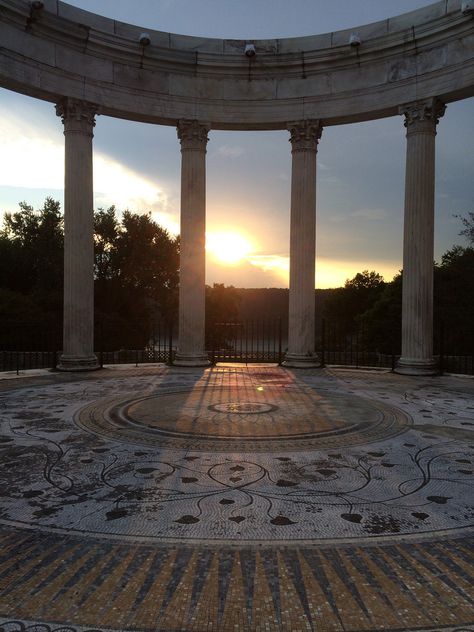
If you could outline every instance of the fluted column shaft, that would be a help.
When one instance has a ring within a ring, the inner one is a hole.
[[[405,116],[407,144],[406,165],[403,257],[402,339],[402,353],[396,370],[400,373],[415,375],[430,375],[436,373],[436,364],[433,357],[433,272],[434,250],[434,207],[435,185],[435,145],[436,127],[439,119],[444,113],[444,106],[434,100],[407,105],[400,110]]]
[[[294,123],[289,125],[292,148],[291,213],[290,228],[290,280],[289,303],[289,327],[288,350],[284,364],[291,367],[307,367],[319,365],[315,350],[315,249],[316,227],[316,163],[317,149],[322,130],[320,120]]]
[[[66,99],[56,106],[57,113],[63,121],[65,140],[65,186],[64,209],[64,305],[63,328],[63,351],[58,368],[66,371],[89,370],[98,368],[98,362],[94,352],[94,285],[93,268],[94,264],[93,185],[92,141],[96,110],[91,104],[73,99]]]
[[[178,125],[178,136],[181,143],[181,204],[180,259],[179,312],[179,340],[177,353],[174,364],[182,366],[204,366],[210,364],[205,349],[205,234],[206,212],[206,150],[209,128],[197,121],[180,121]]]

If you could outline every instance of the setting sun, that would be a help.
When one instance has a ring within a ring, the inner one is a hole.
[[[206,250],[217,260],[221,263],[228,265],[236,265],[244,259],[253,251],[253,247],[250,241],[244,235],[231,231],[221,231],[223,232],[210,233],[206,235]]]

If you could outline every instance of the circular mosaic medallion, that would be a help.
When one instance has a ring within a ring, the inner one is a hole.
[[[96,401],[80,410],[75,418],[78,425],[97,434],[125,442],[189,450],[251,451],[300,450],[354,445],[378,440],[398,434],[411,424],[409,417],[399,410],[385,404],[346,393],[324,391],[320,392],[305,386],[286,388],[269,385],[264,388],[198,387],[191,389],[160,390],[145,397],[129,398],[119,397]]]
[[[277,410],[278,407],[270,404],[250,402],[232,402],[228,403],[211,405],[208,407],[210,411],[221,413],[244,414],[254,414],[265,413]]]

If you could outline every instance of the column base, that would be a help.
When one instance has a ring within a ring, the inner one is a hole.
[[[93,371],[101,368],[97,358],[95,355],[87,356],[76,356],[62,355],[57,366],[57,370],[66,372],[87,371]]]
[[[405,358],[401,357],[398,362],[394,372],[400,374],[418,376],[430,376],[437,375],[439,371],[435,359],[421,360],[410,358]]]
[[[321,367],[321,363],[319,357],[315,353],[308,355],[304,355],[289,353],[287,353],[284,361],[282,364],[282,366],[290,368],[317,368]]]
[[[199,367],[210,366],[211,363],[208,358],[207,354],[203,354],[199,353],[195,354],[191,354],[181,353],[178,350],[173,361],[173,366],[194,367]]]

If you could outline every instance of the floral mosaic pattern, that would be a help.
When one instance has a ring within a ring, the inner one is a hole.
[[[1,394],[3,427],[1,473],[4,496],[0,520],[6,524],[31,525],[42,529],[148,539],[265,541],[353,539],[418,534],[465,528],[472,524],[474,514],[470,493],[474,472],[474,441],[465,441],[471,434],[472,412],[468,393],[462,391],[443,392],[421,386],[404,391],[404,380],[379,383],[369,394],[367,381],[361,383],[358,376],[343,381],[329,373],[305,377],[306,387],[318,394],[354,394],[389,410],[402,410],[404,416],[413,418],[415,424],[400,434],[363,445],[347,445],[346,437],[329,449],[315,449],[312,441],[306,451],[277,450],[236,452],[207,451],[196,437],[194,449],[183,450],[171,444],[161,448],[138,441],[129,444],[93,434],[75,425],[73,418],[97,400],[154,396],[159,403],[159,387],[166,393],[175,388],[202,388],[202,381],[190,372],[182,374],[164,371],[158,377],[138,376],[126,382],[123,378],[32,387]],[[216,371],[205,374],[215,392],[240,384],[245,388],[276,382],[275,372]],[[281,382],[292,374],[277,371]],[[265,442],[265,436],[255,435],[254,443]],[[248,417],[258,417],[259,412],[252,410]]]

